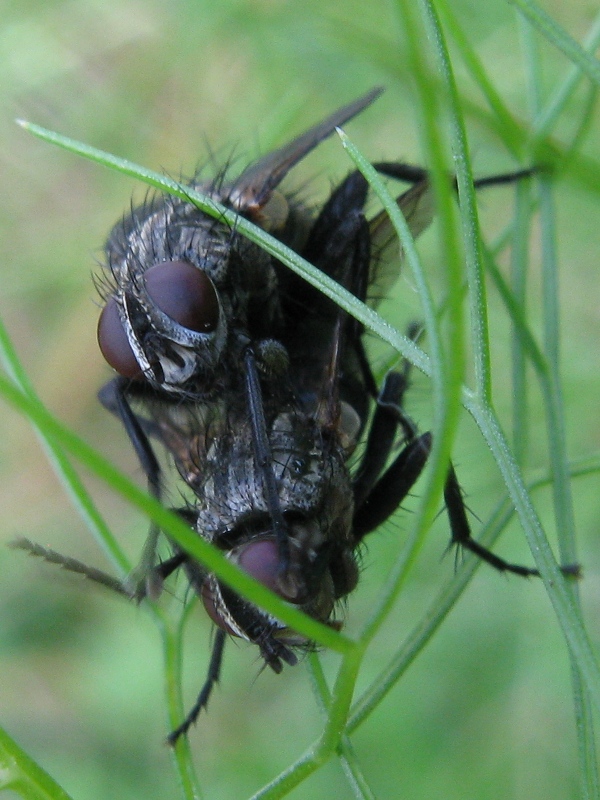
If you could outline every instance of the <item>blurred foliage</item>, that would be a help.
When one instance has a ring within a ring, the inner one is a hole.
[[[422,162],[412,82],[391,6],[380,1],[174,0],[7,1],[0,25],[0,150],[2,182],[0,311],[40,396],[57,414],[133,475],[142,476],[118,423],[100,409],[94,394],[109,374],[95,346],[96,299],[90,276],[110,227],[144,187],[36,141],[12,124],[20,116],[173,176],[189,175],[200,165],[233,157],[243,164],[376,84],[386,85],[385,95],[347,129],[369,158]],[[352,737],[364,771],[377,797],[511,798],[560,799],[576,795],[577,761],[568,659],[544,591],[537,582],[503,578],[483,567],[441,630],[387,699]],[[10,550],[0,548],[0,724],[77,800],[110,796],[153,799],[179,796],[163,737],[167,729],[160,645],[155,630],[142,610]],[[278,676],[261,672],[254,647],[230,645],[221,686],[190,738],[202,784],[211,799],[247,797],[299,756],[320,730],[320,715],[303,665]],[[566,170],[556,185],[558,253],[561,267],[562,358],[568,451],[572,460],[595,454],[600,447],[598,315],[599,195]],[[0,444],[0,542],[22,534],[98,566],[106,566],[47,464],[27,423],[5,409]],[[451,7],[502,99],[524,125],[528,102],[519,24],[509,3],[459,1]],[[432,530],[410,584],[364,664],[358,689],[374,678],[455,567],[451,555],[442,560],[448,528],[442,515]],[[574,480],[573,488],[584,575],[580,590],[587,617],[599,619],[600,585],[597,531],[600,509],[597,475]],[[471,421],[465,418],[455,455],[472,512],[483,519],[504,495],[503,483]],[[348,631],[358,631],[410,524],[410,514],[402,512],[367,544],[361,587],[348,603]],[[486,120],[482,95],[458,59],[454,66],[467,113],[470,148],[478,175],[518,168]],[[304,196],[317,203],[350,167],[338,141],[323,144],[293,177]],[[509,325],[496,294],[490,290],[495,406],[510,429]],[[90,479],[94,495],[134,561],[147,523]],[[184,663],[187,698],[191,699],[203,678],[208,656],[209,623],[198,610],[188,628]],[[351,797],[351,793],[338,765],[331,762],[290,797]],[[511,214],[514,191],[500,188],[480,196],[482,224],[491,241]],[[410,277],[405,275],[380,310],[401,329],[420,312]],[[581,0],[562,5],[555,0],[543,6],[578,41],[592,23],[592,5]],[[544,98],[568,71],[567,60],[547,43],[540,43]],[[574,89],[553,132],[556,143],[567,142],[587,95],[587,83]],[[544,473],[548,460],[542,432],[532,425],[527,445],[525,475]],[[416,375],[409,410],[424,428],[430,420],[429,381]],[[531,563],[517,523],[496,548],[512,560]],[[533,244],[529,310],[534,330],[539,330],[541,279]],[[578,152],[598,160],[599,117],[594,113]],[[443,286],[431,233],[421,243],[435,290]],[[535,494],[539,514],[552,532],[552,502],[546,490]],[[532,380],[528,397],[533,424],[540,416],[540,395]],[[373,356],[382,366],[390,353],[373,341]],[[330,675],[337,657],[324,654],[324,668]],[[180,584],[172,602],[181,602],[186,592]]]

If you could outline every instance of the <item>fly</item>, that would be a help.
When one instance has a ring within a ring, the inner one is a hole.
[[[409,380],[409,365],[389,373],[378,388],[363,345],[363,328],[330,300],[223,221],[212,219],[187,200],[159,195],[135,209],[114,227],[106,246],[107,274],[98,331],[101,352],[118,375],[99,392],[102,404],[119,417],[147,476],[151,494],[162,499],[162,474],[152,441],[160,442],[172,458],[193,499],[176,511],[192,529],[265,586],[319,622],[340,629],[334,610],[358,583],[357,551],[364,539],[396,511],[422,472],[432,447],[431,434],[419,432],[402,407]],[[262,227],[366,303],[370,285],[399,272],[398,244],[385,211],[367,218],[368,183],[358,171],[350,172],[315,215],[279,186],[290,170],[328,136],[368,107],[382,91],[376,88],[249,167],[233,180],[224,174],[211,182],[192,181],[191,186]],[[227,634],[255,643],[266,665],[276,672],[297,662],[296,650],[312,646],[306,639],[236,593],[173,543],[173,555],[162,564],[155,563],[159,530],[152,526],[131,591],[138,596],[157,591],[170,574],[182,568],[217,629],[207,678],[188,716],[168,738],[173,745],[195,722],[219,677]],[[396,200],[416,238],[430,223],[434,212],[432,194],[426,170],[394,161],[374,164],[382,175],[411,184]],[[497,569],[526,576],[538,574],[537,570],[506,562],[473,540],[456,473],[450,464],[444,492],[453,543],[470,550]],[[99,581],[98,573],[68,559],[21,540],[22,547]],[[527,171],[480,180],[478,186],[508,182],[531,174]],[[349,461],[360,441],[365,446],[357,467],[350,471]],[[416,339],[418,325],[408,331]]]

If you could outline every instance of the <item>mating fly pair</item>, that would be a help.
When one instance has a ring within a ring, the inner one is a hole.
[[[418,479],[431,449],[431,434],[419,434],[402,408],[409,370],[390,372],[378,389],[364,349],[362,327],[325,296],[221,220],[213,219],[182,198],[158,196],[134,210],[114,228],[106,246],[108,278],[98,330],[101,351],[118,374],[100,393],[102,403],[120,418],[144,469],[153,496],[162,498],[162,473],[151,441],[158,440],[171,456],[193,499],[176,511],[194,531],[271,590],[318,621],[339,628],[334,616],[335,605],[352,591],[358,582],[357,551],[364,539],[394,513]],[[364,215],[369,187],[360,172],[350,172],[316,214],[278,188],[288,172],[324,139],[367,107],[381,92],[376,89],[341,109],[288,144],[256,162],[231,181],[226,173],[210,183],[194,181],[190,185],[267,230],[364,302],[384,271],[400,271],[399,247],[385,211],[369,219]],[[173,543],[173,556],[156,565],[157,530],[151,529],[136,582],[139,595],[181,567],[217,627],[207,679],[190,713],[169,738],[172,744],[194,723],[218,678],[227,633],[257,644],[265,664],[277,672],[297,661],[295,650],[311,643],[236,593]],[[388,162],[374,165],[385,176],[412,184],[397,200],[415,237],[429,225],[434,210],[426,170]],[[450,465],[444,493],[453,542],[472,551],[498,569],[534,576],[538,571],[505,562],[472,540],[456,474]],[[351,472],[349,462],[358,443],[363,443],[362,455]],[[507,182],[523,174],[484,179],[479,185]],[[67,568],[78,568],[68,558],[52,555]],[[81,569],[96,580],[95,571]],[[20,544],[36,553],[35,545]]]

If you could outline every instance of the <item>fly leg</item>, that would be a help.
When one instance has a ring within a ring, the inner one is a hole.
[[[215,685],[219,680],[223,657],[226,634],[224,630],[217,628],[214,638],[207,676],[195,702],[182,723],[167,736],[167,743],[172,746],[175,746],[179,738],[186,735],[192,725],[196,722],[199,715],[203,709],[207,707],[210,696]]]
[[[429,172],[424,168],[400,162],[378,162],[373,164],[374,168],[379,172],[394,179],[408,183],[417,184],[429,178]],[[511,184],[523,179],[530,177],[536,173],[536,168],[526,168],[516,171],[488,176],[474,180],[473,184],[476,189],[486,188],[490,186],[495,186]],[[454,184],[456,189],[456,181],[454,177]]]
[[[354,479],[355,504],[354,531],[357,543],[388,519],[407,496],[423,470],[431,449],[432,438],[430,433],[418,435],[415,425],[402,409],[402,399],[408,385],[409,364],[405,364],[404,371],[389,373],[382,388],[369,432],[364,456]],[[461,489],[454,467],[450,463],[444,489],[444,498],[451,531],[451,545],[468,550],[499,571],[527,577],[540,575],[538,570],[506,561],[483,546],[473,538]],[[402,429],[405,446],[387,469],[383,471],[394,443],[398,428]],[[576,577],[579,572],[577,565],[568,565],[561,568],[565,575]]]
[[[69,572],[81,575],[90,580],[130,599],[135,596],[122,581],[107,573],[90,566],[74,558],[65,555],[31,541],[27,538],[21,537],[9,543],[12,548],[23,550],[29,554],[41,558],[47,562],[56,565]],[[154,567],[154,580],[161,583],[186,561],[186,554],[179,553]]]
[[[104,386],[100,391],[98,396],[101,404],[119,418],[133,447],[147,479],[149,493],[157,500],[161,501],[161,468],[149,440],[149,436],[152,430],[152,423],[140,417],[133,412],[125,391],[128,381],[122,377],[117,377]],[[131,587],[135,597],[140,599],[147,595],[156,596],[160,589],[154,580],[157,576],[154,570],[157,546],[160,528],[152,521],[139,563],[128,577],[127,582]]]
[[[540,577],[538,570],[509,562],[501,558],[486,548],[472,537],[462,493],[453,465],[451,463],[444,489],[444,497],[452,533],[451,544],[468,550],[496,569],[501,572],[508,572],[526,577],[535,576]],[[580,566],[575,564],[560,566],[562,574],[577,579],[580,575]]]
[[[167,738],[167,743],[174,747],[180,736],[187,734],[191,726],[195,724],[199,715],[207,706],[214,687],[219,681],[227,632],[240,636],[257,645],[264,661],[277,675],[282,672],[284,662],[292,666],[297,663],[297,656],[276,636],[279,626],[268,623],[264,614],[233,591],[220,583],[212,576],[213,580],[206,581],[206,574],[198,564],[190,560],[185,564],[191,584],[206,603],[208,597],[212,607],[211,617],[217,626],[207,676],[194,704],[183,721]]]
[[[364,455],[354,479],[355,513],[353,523],[353,530],[357,542],[378,527],[392,515],[408,494],[418,479],[427,461],[431,447],[431,435],[427,433],[418,436],[415,426],[402,410],[400,404],[407,385],[408,367],[402,372],[391,372],[387,375],[380,393],[369,431]],[[389,467],[383,471],[395,441],[398,428],[402,428],[405,446]]]
[[[273,459],[267,429],[262,399],[262,392],[254,350],[248,345],[243,357],[246,398],[253,436],[254,455],[261,471],[266,502],[271,520],[273,532],[277,541],[281,562],[281,573],[285,574],[289,566],[289,555],[288,527],[283,515],[279,499],[277,483],[273,469]]]

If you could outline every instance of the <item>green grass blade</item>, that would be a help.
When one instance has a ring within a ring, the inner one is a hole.
[[[196,607],[196,602],[188,602],[176,623],[163,614],[158,622],[163,648],[165,693],[168,716],[169,730],[174,730],[186,716],[182,695],[182,662],[183,628],[192,611]],[[178,740],[176,747],[170,748],[175,771],[178,776],[182,794],[185,800],[202,800],[203,795],[195,768],[189,739],[185,735]]]
[[[516,191],[515,208],[513,220],[513,242],[511,250],[511,301],[518,312],[519,324],[513,323],[511,331],[512,403],[513,417],[512,438],[515,457],[519,464],[524,465],[528,447],[529,423],[527,401],[527,368],[526,349],[528,343],[530,352],[534,350],[534,357],[537,357],[537,346],[533,341],[533,336],[525,324],[525,315],[528,271],[529,265],[530,218],[532,209],[531,192],[528,182],[521,182]],[[495,275],[500,276],[499,272],[494,264]]]
[[[497,129],[507,150],[519,161],[522,156],[525,137],[523,128],[515,118],[488,76],[482,61],[472,46],[448,0],[438,0],[437,9],[444,22],[445,26],[457,47],[464,63],[474,82],[482,93],[489,107],[497,119],[498,125]],[[458,92],[457,86],[454,92]]]
[[[571,37],[565,31],[558,23],[532,0],[507,0],[513,5],[517,7],[520,12],[539,33],[558,49],[591,80],[600,86],[600,62],[586,51]]]
[[[8,791],[26,800],[71,800],[70,795],[45,772],[31,757],[27,755],[7,733],[0,727],[0,792]]]
[[[534,558],[547,590],[565,639],[574,653],[589,690],[596,704],[600,707],[600,672],[587,634],[581,622],[571,594],[552,554],[539,519],[495,413],[490,409],[485,409],[465,398],[471,413],[478,425],[500,469],[512,500],[514,504]]]
[[[534,135],[538,140],[547,136],[571,98],[582,76],[581,66],[572,65],[562,83],[556,87],[551,97],[537,114],[534,121]],[[600,43],[600,12],[591,25],[583,46],[591,58]]]
[[[459,197],[462,238],[465,254],[465,264],[469,290],[468,294],[471,326],[471,339],[474,356],[474,368],[476,392],[484,402],[489,402],[491,395],[490,360],[489,349],[489,328],[487,316],[487,304],[482,260],[477,206],[465,124],[460,106],[457,88],[444,36],[434,5],[428,0],[421,0],[428,33],[433,43],[438,67],[446,87],[450,122],[451,138]],[[448,276],[450,281],[460,280],[461,272]]]
[[[342,767],[355,797],[359,800],[374,800],[375,797],[364,775],[349,737],[345,733],[341,738],[338,753]],[[321,709],[325,715],[331,702],[331,696],[318,653],[309,653],[308,662],[308,667],[314,694]]]
[[[563,563],[576,563],[575,524],[569,477],[566,447],[565,419],[560,376],[560,322],[558,261],[555,237],[556,221],[551,187],[547,177],[542,175],[539,180],[542,266],[542,300],[544,335],[544,351],[548,368],[547,379],[541,382],[546,413],[548,446],[553,482],[553,499],[560,552]],[[577,653],[570,650],[571,672],[580,768],[580,781],[583,794],[589,796],[598,789],[598,772],[591,700]],[[533,118],[538,118],[542,102],[542,85],[541,62],[534,37],[526,29],[524,38],[530,79],[530,104]],[[581,615],[577,585],[570,587],[573,605]]]
[[[61,449],[51,437],[46,436],[43,429],[36,426],[36,431],[48,459],[69,496],[95,538],[111,561],[119,571],[122,577],[126,576],[130,569],[128,560],[106,524],[80,479]],[[39,402],[32,386],[19,360],[3,322],[0,319],[0,361],[16,386],[35,402]]]

